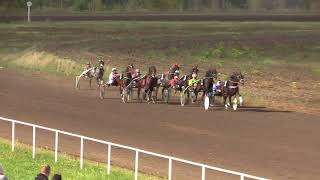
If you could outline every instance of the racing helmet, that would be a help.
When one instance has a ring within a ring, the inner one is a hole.
[[[136,73],[140,73],[140,69],[136,69],[135,71]]]
[[[196,72],[195,74],[194,72],[192,75],[192,78],[196,78],[197,76]]]
[[[117,71],[117,69],[116,68],[112,68],[112,72]]]

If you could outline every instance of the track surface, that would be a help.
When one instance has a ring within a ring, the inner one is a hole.
[[[320,15],[159,15],[153,14],[155,15],[102,15],[104,16],[98,15],[93,15],[85,16],[81,15],[77,16],[67,15],[49,16],[51,15],[43,16],[32,16],[32,21],[49,21],[47,20],[54,21],[88,21],[113,20],[117,21],[121,20],[128,21],[300,21],[304,22],[309,21],[320,21]],[[26,20],[26,16],[0,16],[0,21],[22,21]]]
[[[42,77],[38,74],[20,73],[0,69],[0,102],[1,116],[8,117],[97,138],[182,158],[255,175],[275,179],[320,179],[320,143],[319,139],[320,133],[319,129],[320,125],[319,117],[289,112],[279,112],[260,107],[243,108],[236,112],[223,110],[219,108],[206,112],[198,105],[191,107],[181,107],[174,103],[169,105],[161,104],[134,103],[122,104],[116,94],[115,90],[108,91],[107,99],[99,100],[95,90],[84,90],[77,91],[73,88],[74,84],[73,79],[65,79],[58,77]],[[174,176],[178,179],[195,179],[200,177],[200,169],[174,164]],[[85,148],[87,158],[105,161],[106,147],[86,143]],[[166,173],[167,162],[146,157],[146,161],[140,162],[144,169],[155,167],[159,173]],[[65,138],[60,150],[70,152],[78,152],[79,140]],[[120,155],[111,160],[123,166],[132,166],[130,153],[124,152],[122,156],[115,150],[114,155]],[[17,128],[17,137],[27,143],[31,140],[31,129],[25,130]],[[47,138],[53,139],[53,135],[44,134],[36,141],[44,146],[52,146],[52,141]],[[10,125],[0,122],[1,129],[0,136],[10,137]],[[206,179],[213,179],[214,174],[210,170]],[[240,179],[237,177],[227,177],[226,179]]]

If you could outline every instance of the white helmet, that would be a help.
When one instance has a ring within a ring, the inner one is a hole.
[[[140,73],[140,70],[138,69],[135,70],[136,73]]]
[[[194,72],[192,75],[192,78],[196,78],[197,76],[196,72],[195,74]]]
[[[112,68],[112,72],[116,71],[117,69],[116,68]]]

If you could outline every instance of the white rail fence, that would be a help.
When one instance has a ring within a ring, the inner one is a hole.
[[[111,153],[112,147],[116,147],[125,149],[130,150],[135,152],[134,180],[138,180],[139,158],[139,154],[145,154],[166,159],[168,160],[168,180],[172,180],[172,162],[175,161],[199,167],[202,171],[201,180],[206,180],[206,170],[212,170],[221,172],[233,175],[239,176],[241,180],[245,180],[245,178],[253,179],[258,180],[268,180],[268,179],[247,174],[233,171],[211,166],[182,159],[165,155],[160,154],[144,150],[123,145],[105,141],[100,140],[84,136],[55,129],[45,127],[33,124],[11,119],[0,117],[0,120],[10,122],[12,123],[12,152],[15,148],[15,124],[19,124],[32,127],[33,129],[32,151],[32,155],[33,159],[35,158],[36,148],[36,129],[41,129],[53,132],[55,133],[55,148],[54,146],[55,162],[59,161],[58,160],[58,146],[59,134],[67,135],[70,136],[80,138],[81,141],[80,146],[80,169],[84,168],[83,167],[83,158],[84,140],[98,143],[106,145],[108,150],[107,155],[107,173],[110,174],[111,166]]]

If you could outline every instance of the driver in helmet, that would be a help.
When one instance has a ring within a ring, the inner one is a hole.
[[[109,80],[107,84],[110,85],[114,84],[114,81],[119,75],[116,68],[112,68],[112,70],[109,76]]]
[[[213,91],[214,93],[221,92],[221,81],[219,80],[215,83],[213,83]]]
[[[173,87],[174,87],[174,86],[179,84],[180,78],[179,76],[180,74],[179,70],[176,70],[173,75],[173,79],[171,80],[170,81],[170,86]]]
[[[87,62],[84,68],[85,69],[83,70],[88,72],[85,73],[85,77],[89,77],[90,73],[89,71],[86,70],[88,70],[92,67],[90,62]]]
[[[136,69],[133,74],[132,78],[134,79],[133,83],[133,87],[137,87],[137,83],[140,78],[141,74],[140,69]]]
[[[136,69],[133,75],[133,79],[136,79],[140,77],[141,75],[140,69]]]
[[[192,74],[192,80],[191,78],[188,82],[188,86],[195,88],[196,88],[198,82],[197,78],[197,74],[195,73]]]
[[[84,70],[87,70],[91,68],[91,63],[89,62],[87,62],[84,68]]]

